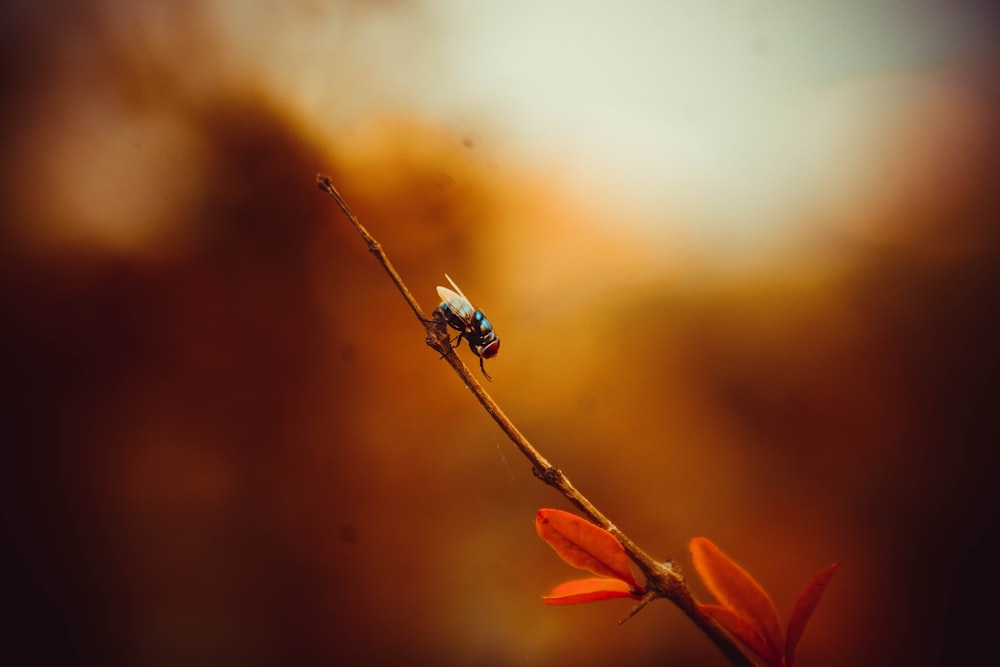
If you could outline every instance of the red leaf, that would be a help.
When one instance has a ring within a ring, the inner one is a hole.
[[[769,655],[783,656],[785,644],[784,636],[773,601],[760,585],[744,570],[729,558],[709,539],[697,536],[691,541],[690,546],[694,566],[710,591],[720,603],[738,616],[754,630],[768,646]]]
[[[821,596],[827,584],[839,566],[837,562],[822,570],[811,579],[798,597],[789,620],[787,633],[786,660],[788,667],[793,667],[796,649],[804,631],[806,625],[819,602]]]
[[[642,597],[634,593],[628,583],[619,579],[611,579],[602,577],[577,580],[563,583],[557,586],[547,595],[542,597],[543,603],[551,605],[565,605],[582,603],[627,597],[638,600]]]
[[[638,585],[629,567],[629,560],[623,547],[609,532],[575,515],[564,511],[552,509],[540,509],[536,517],[536,528],[540,537],[548,543],[566,562],[578,568],[585,569],[597,574],[615,578],[627,583],[631,589],[637,589]]]
[[[771,649],[754,627],[733,611],[723,606],[699,604],[699,608],[710,617],[773,667],[781,667],[781,653]]]

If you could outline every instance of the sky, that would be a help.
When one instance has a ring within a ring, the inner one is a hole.
[[[620,223],[656,240],[680,230],[700,248],[726,262],[758,251],[799,250],[824,232],[822,210],[835,205],[848,215],[870,204],[881,173],[931,155],[905,155],[911,144],[946,132],[945,143],[969,142],[988,121],[976,78],[963,79],[962,69],[983,58],[992,44],[987,11],[975,4],[930,2],[772,2],[484,3],[388,3],[360,13],[347,27],[331,22],[308,27],[325,45],[319,53],[292,50],[273,66],[303,73],[292,92],[314,123],[349,122],[367,114],[417,110],[476,139],[480,149],[497,162],[523,160],[582,198],[598,198]],[[363,74],[340,72],[337,62],[343,49],[364,63]],[[912,166],[947,177],[953,164]],[[966,145],[956,160],[976,160],[975,151]]]

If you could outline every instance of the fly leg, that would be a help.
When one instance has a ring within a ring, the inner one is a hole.
[[[492,378],[490,376],[485,370],[484,364],[484,360],[480,355],[480,363],[481,371],[484,376],[488,381],[492,382]]]
[[[425,323],[433,325],[435,330],[433,335],[429,335],[427,339],[428,345],[436,349],[441,349],[443,340],[447,339],[451,350],[457,348],[463,337],[462,332],[454,338],[451,337],[449,330],[449,324],[446,315],[442,309],[438,307],[432,313],[434,319],[424,320]],[[446,352],[438,358],[443,358],[448,354]]]

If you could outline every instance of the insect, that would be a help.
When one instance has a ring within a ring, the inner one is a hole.
[[[499,351],[500,343],[491,323],[481,311],[475,308],[461,290],[449,276],[445,275],[454,290],[441,286],[436,288],[442,301],[439,307],[448,325],[459,332],[452,346],[456,348],[464,337],[475,356],[480,358],[481,371],[488,380],[492,381],[484,366],[484,360],[494,358]]]

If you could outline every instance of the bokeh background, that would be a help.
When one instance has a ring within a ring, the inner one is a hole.
[[[541,483],[423,339],[422,330],[334,204],[315,188],[315,173],[325,172],[380,241],[427,310],[446,270],[492,319],[503,342],[489,388],[525,434],[621,527],[650,552],[688,567],[687,540],[705,534],[758,577],[786,615],[807,578],[834,559],[842,564],[800,646],[800,665],[962,664],[992,645],[997,594],[998,296],[1000,289],[1000,72],[994,10],[988,2],[464,2],[4,0],[0,7],[0,216],[4,552],[9,664],[198,665],[723,665],[722,656],[668,603],[657,603],[620,627],[627,602],[547,608],[538,596],[575,575],[533,532],[534,511],[567,504]]]

